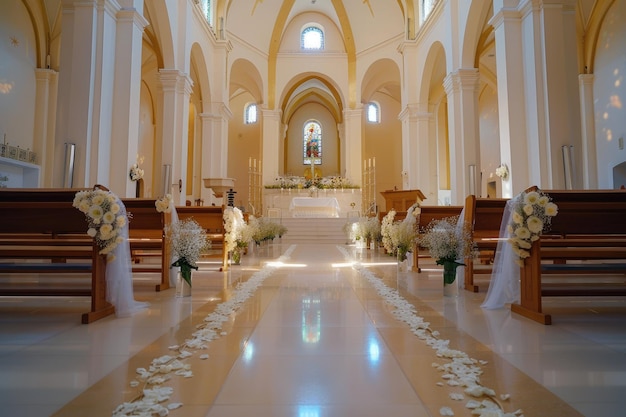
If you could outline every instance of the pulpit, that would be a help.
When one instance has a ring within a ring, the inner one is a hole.
[[[382,191],[381,194],[385,199],[387,213],[393,209],[397,212],[406,212],[416,202],[420,204],[426,198],[422,192],[418,189],[413,190],[390,190]]]

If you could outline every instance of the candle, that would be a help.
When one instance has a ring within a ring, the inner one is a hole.
[[[368,168],[371,168],[371,158],[368,158]]]
[[[254,168],[256,168],[256,158],[255,160],[254,158],[253,163]]]
[[[373,161],[372,165],[375,169],[375,157],[373,157]]]
[[[249,157],[249,168],[251,168],[252,164],[252,159],[253,158]]]

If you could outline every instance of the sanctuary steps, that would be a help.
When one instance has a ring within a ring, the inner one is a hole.
[[[344,244],[347,242],[347,236],[343,229],[347,222],[347,218],[300,218],[284,217],[280,219],[271,219],[274,221],[279,221],[287,228],[287,232],[282,238],[282,243],[321,243]]]

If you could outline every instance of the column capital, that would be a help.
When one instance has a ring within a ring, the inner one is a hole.
[[[496,30],[502,25],[506,22],[515,22],[519,23],[522,17],[522,13],[516,9],[512,8],[502,8],[494,14],[488,23],[494,27],[494,30]]]

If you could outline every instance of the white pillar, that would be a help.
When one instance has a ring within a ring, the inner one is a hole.
[[[202,164],[201,173],[202,179],[209,178],[228,178],[228,122],[232,118],[232,114],[229,109],[224,103],[218,102],[212,102],[208,107],[211,112],[201,114],[202,132]],[[212,189],[205,188],[203,183],[201,194],[206,206],[212,204],[221,205],[223,199],[214,197]]]
[[[148,23],[135,8],[121,9],[117,14],[117,27],[115,47],[115,65],[114,70],[115,78],[113,94],[113,115],[111,137],[111,145],[112,151],[110,163],[112,169],[110,175],[110,188],[115,191],[121,196],[134,197],[136,184],[130,180],[129,173],[130,166],[137,162],[138,153],[142,53],[142,43],[143,29]]]
[[[500,138],[500,162],[507,164],[510,168],[509,181],[502,181],[502,196],[506,198],[518,193],[529,186],[529,164],[527,144],[526,109],[525,105],[526,99],[524,90],[523,57],[523,49],[521,23],[521,15],[518,11],[503,7],[499,9],[494,7],[494,16],[489,23],[494,27],[496,50],[498,89],[498,102]]]
[[[455,72],[449,74],[444,80],[444,86],[448,99],[448,117],[450,152],[451,198],[453,204],[463,204],[467,195],[471,193],[479,196],[480,190],[477,177],[472,175],[472,167],[474,172],[480,172],[480,149],[478,115],[478,97],[479,75],[477,69],[459,69]]]
[[[581,152],[583,188],[588,189],[598,189],[598,183],[597,158],[595,131],[594,96],[593,86],[594,78],[594,74],[580,74],[579,78],[581,125],[582,125]]]
[[[262,144],[261,160],[262,164],[262,185],[273,183],[275,178],[279,175],[279,165],[283,163],[279,158],[280,152],[279,148],[283,138],[282,134],[283,130],[281,124],[281,111],[262,109],[261,113],[262,119],[262,136],[261,140]]]
[[[363,114],[362,109],[344,110],[344,133],[345,151],[342,153],[343,165],[346,177],[354,184],[362,185],[362,178],[361,173],[362,165],[362,139],[361,135],[362,121]]]
[[[160,100],[162,125],[159,133],[160,145],[160,151],[155,153],[155,159],[156,163],[155,172],[160,172],[166,164],[171,167],[171,184],[162,184],[162,176],[159,176],[159,186],[155,189],[167,191],[172,194],[174,203],[178,205],[185,205],[185,193],[188,133],[189,99],[191,93],[192,81],[188,76],[175,69],[163,69],[159,71],[162,91]]]
[[[36,85],[35,110],[33,149],[38,149],[37,160],[41,167],[40,186],[45,187],[53,187],[53,161],[47,155],[54,152],[54,134],[56,114],[56,102],[58,74],[56,71],[48,69],[35,69]]]

